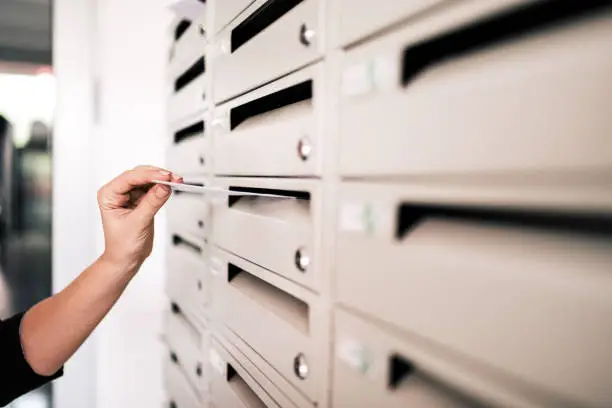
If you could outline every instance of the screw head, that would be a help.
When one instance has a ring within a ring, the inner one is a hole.
[[[303,353],[299,353],[294,359],[294,372],[299,379],[304,380],[308,377],[309,372],[309,369],[307,361],[305,356]]]
[[[203,37],[207,36],[206,35],[206,30],[204,26],[203,25],[199,25],[199,26],[198,30],[200,35]]]
[[[195,371],[197,376],[200,377],[202,376],[202,367],[201,363],[198,363],[196,367],[196,369]]]

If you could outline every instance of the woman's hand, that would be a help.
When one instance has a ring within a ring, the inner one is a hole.
[[[172,175],[169,171],[151,166],[139,166],[120,175],[99,190],[98,195],[98,201],[101,214],[105,240],[105,250],[101,259],[114,265],[124,272],[135,273],[152,251],[154,232],[154,216],[170,197],[171,189],[165,185],[151,184],[154,180],[182,182],[182,178]]]
[[[170,190],[167,186],[151,184],[155,180],[182,182],[182,179],[165,170],[150,166],[140,166],[120,175],[101,189],[98,194],[106,245],[104,254],[59,293],[39,303],[25,313],[20,326],[21,346],[28,364],[38,375],[49,376],[54,375],[86,339],[119,298],[142,263],[151,253],[153,241],[153,218],[170,196]]]

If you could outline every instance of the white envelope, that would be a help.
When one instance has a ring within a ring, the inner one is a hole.
[[[297,199],[294,197],[290,197],[281,195],[235,191],[213,187],[208,187],[183,183],[176,183],[164,181],[154,180],[153,183],[170,186],[173,190],[178,191],[197,194],[208,195],[244,196],[250,196],[271,198],[280,199]]]

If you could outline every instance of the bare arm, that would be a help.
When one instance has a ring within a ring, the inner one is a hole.
[[[170,196],[170,190],[165,186],[157,185],[146,191],[143,186],[150,186],[151,180],[163,180],[182,181],[163,170],[151,167],[139,167],[121,175],[101,189],[98,196],[105,236],[106,251],[73,282],[59,293],[37,304],[26,313],[21,324],[21,342],[26,359],[34,371],[40,375],[49,376],[57,372],[87,338],[116,302],[151,251],[153,240],[153,218]]]

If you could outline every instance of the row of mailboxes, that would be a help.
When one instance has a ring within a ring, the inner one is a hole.
[[[229,0],[210,2],[205,24],[199,21],[186,27],[172,50],[168,164],[188,182],[232,191],[232,195],[208,197],[185,193],[175,194],[168,206],[169,231],[167,292],[171,302],[165,331],[170,353],[166,375],[168,396],[175,406],[246,407],[490,407],[608,407],[612,401],[608,385],[612,354],[604,347],[612,338],[611,255],[610,122],[605,94],[612,80],[611,12],[606,2],[518,0],[474,1],[423,0],[412,2],[381,0],[374,6],[361,0]],[[278,195],[282,198],[247,196],[238,193]]]

